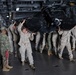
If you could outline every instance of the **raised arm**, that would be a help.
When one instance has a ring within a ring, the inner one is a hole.
[[[61,30],[60,26],[58,29],[58,34],[61,35],[63,34],[63,30]]]
[[[15,21],[14,23],[10,25],[8,29],[11,31],[13,31],[13,27],[16,23]]]
[[[26,20],[23,20],[22,24],[20,21],[20,24],[18,26],[18,31],[21,32],[21,29]]]

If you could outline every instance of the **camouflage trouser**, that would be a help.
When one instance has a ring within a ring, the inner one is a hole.
[[[30,65],[34,64],[34,62],[32,54],[32,49],[30,44],[28,42],[27,46],[21,46],[19,50],[20,50],[21,58],[22,63],[24,60],[25,62],[25,57],[26,59],[25,54],[27,51],[27,55]]]
[[[17,53],[18,46],[16,41],[14,41],[14,54],[18,54]]]
[[[72,38],[72,44],[73,44],[72,48],[75,49],[76,39],[73,35]]]
[[[6,61],[7,63],[6,59],[7,60],[5,56],[2,57],[3,61],[3,65],[6,65]]]
[[[47,38],[48,42],[48,49],[50,52],[51,48],[51,31],[48,36],[48,40]]]
[[[6,65],[9,59],[9,55],[7,56],[6,56],[5,52],[3,56],[2,54],[2,58],[3,62],[2,60],[4,67]],[[8,52],[8,54],[9,54],[9,53]]]

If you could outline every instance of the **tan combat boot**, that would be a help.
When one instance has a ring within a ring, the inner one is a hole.
[[[29,66],[34,70],[35,70],[35,66],[33,64],[31,65]]]
[[[3,69],[3,71],[7,72],[11,70],[9,69],[4,66]]]
[[[76,50],[74,49],[76,48],[72,48],[72,51]]]
[[[11,69],[14,67],[12,66],[7,65],[6,68]]]
[[[48,52],[48,56],[53,55],[51,51],[49,49]]]
[[[22,60],[22,66],[26,65],[25,64],[24,60],[23,62]]]

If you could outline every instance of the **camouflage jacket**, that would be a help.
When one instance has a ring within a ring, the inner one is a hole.
[[[0,50],[2,51],[0,51],[3,56],[6,50],[10,50],[10,46],[8,36],[6,35],[0,34]]]

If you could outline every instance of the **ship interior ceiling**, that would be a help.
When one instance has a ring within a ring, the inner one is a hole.
[[[48,49],[47,45],[48,43],[47,41],[49,33],[52,32],[56,31],[60,28],[64,31],[69,31],[73,29],[76,25],[76,1],[74,0],[0,0],[0,30],[3,26],[4,27],[8,28],[12,23],[16,21],[17,25],[16,23],[17,27],[21,21],[26,20],[26,23],[24,23],[24,27],[25,27],[30,31],[37,34],[37,32],[40,32],[41,34],[40,40],[39,44],[42,46],[44,38],[42,38],[46,32],[46,44],[44,48],[43,53],[41,52],[40,54],[40,49],[36,50],[35,46],[36,42],[36,35],[34,35],[34,41],[31,41],[32,50],[35,68],[35,70],[31,69],[28,63],[26,63],[30,60],[27,60],[27,61],[24,66],[22,66],[21,61],[21,56],[19,50],[20,46],[17,47],[17,57],[13,56],[15,55],[11,53],[9,59],[9,64],[13,66],[13,70],[12,68],[9,72],[3,72],[2,69],[2,65],[3,63],[1,54],[0,55],[0,75],[76,75],[76,49],[73,51],[72,51],[74,59],[74,61],[70,62],[69,59],[68,52],[66,48],[64,49],[62,57],[63,56],[64,59],[62,60],[60,60],[58,54],[55,54],[54,50],[52,48],[52,52],[53,54],[49,56],[48,53]],[[61,35],[56,39],[59,39],[55,42],[59,45],[56,46],[60,45],[60,43],[59,38],[60,40],[62,36]],[[70,42],[72,43],[72,37],[71,36]],[[53,40],[52,37],[54,36],[49,35],[51,36],[50,39]],[[71,44],[71,47],[73,47],[73,44]],[[74,36],[76,40],[76,35]],[[52,42],[50,44],[54,42],[52,40]],[[72,36],[74,34],[70,35]],[[58,43],[56,42],[59,41]],[[53,35],[53,33],[51,34]],[[13,45],[14,47],[14,44]],[[52,45],[53,47],[53,44]],[[76,44],[75,45],[76,47]],[[1,53],[1,51],[0,52]]]

